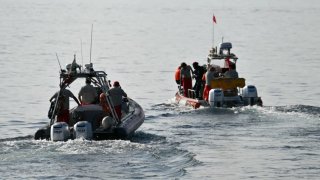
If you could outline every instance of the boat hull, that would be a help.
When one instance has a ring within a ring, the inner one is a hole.
[[[134,111],[130,114],[126,116],[122,119],[122,123],[120,124],[116,127],[110,130],[106,130],[101,127],[95,130],[93,134],[95,140],[114,139],[130,139],[136,130],[141,126],[144,121],[145,116],[143,110],[140,105],[133,101],[131,102],[134,103]]]
[[[130,139],[136,130],[141,126],[144,121],[145,116],[142,107],[134,101],[130,99],[129,102],[130,105],[132,110],[121,119],[121,123],[113,127],[106,129],[101,126],[96,124],[96,119],[91,120],[90,122],[92,125],[93,129],[92,133],[93,133],[92,139],[95,140],[119,139]],[[39,139],[43,139],[50,140],[50,133],[51,125],[48,125],[44,127],[39,129],[35,134],[34,138],[37,140]],[[67,139],[74,139],[73,134],[73,130],[74,129],[70,128],[70,132],[71,136]],[[99,117],[100,120],[102,116],[98,113],[95,113],[95,117]],[[72,127],[75,122],[74,122],[69,126]]]
[[[234,107],[238,107],[251,105],[255,105],[262,106],[262,101],[260,97],[256,97],[253,104],[251,104],[244,100],[244,98],[240,95],[226,97],[222,98],[224,99],[223,104],[222,102],[220,106],[214,106],[210,103],[208,101],[195,99],[183,96],[183,95],[178,92],[177,92],[175,96],[175,102],[178,104],[191,107],[195,109],[197,109],[201,107],[213,107],[211,108],[222,107],[227,108]]]
[[[181,95],[178,91],[175,96],[175,102],[182,105],[194,107],[192,108],[197,109],[201,106],[209,106],[209,104],[207,104],[207,102],[203,100],[199,100],[191,98],[186,97],[182,95]]]

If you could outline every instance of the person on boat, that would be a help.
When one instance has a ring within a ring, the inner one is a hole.
[[[238,73],[236,70],[236,68],[235,63],[229,63],[229,70],[225,72],[223,76],[226,78],[239,78]],[[238,94],[238,90],[237,88],[234,88],[230,89],[224,89],[224,95],[227,96],[234,96]]]
[[[105,93],[101,93],[99,97],[99,103],[103,110],[106,114],[106,115],[110,115],[111,113],[111,111],[108,103],[107,98]]]
[[[184,96],[187,97],[188,97],[188,90],[191,89],[192,89],[192,74],[193,72],[191,66],[186,64],[187,63],[183,62],[181,63],[180,76],[181,84],[183,88],[184,92]]]
[[[229,70],[224,73],[224,77],[227,78],[238,78],[239,76],[238,77],[238,72],[236,71],[236,67],[234,63],[230,63],[229,66]]]
[[[121,87],[119,82],[117,81],[116,80],[113,84],[113,88],[112,88],[108,91],[112,102],[116,112],[119,119],[120,120],[122,115],[121,111],[122,107],[122,103],[123,97],[127,98],[127,95]]]
[[[80,100],[81,104],[82,105],[86,105],[95,103],[97,99],[98,94],[97,93],[96,88],[91,85],[91,81],[90,78],[86,78],[86,85],[81,88],[78,95],[78,99]]]
[[[64,122],[69,123],[70,118],[69,113],[70,104],[69,102],[69,98],[73,98],[75,102],[79,105],[80,105],[79,101],[78,100],[73,94],[70,90],[64,88],[54,94],[49,100],[51,103],[52,101],[53,99],[57,100],[58,97],[58,101],[56,107],[57,122]],[[54,108],[54,106],[51,106],[51,108]],[[56,104],[54,103],[52,103],[52,104]],[[51,116],[50,118],[52,118]],[[52,110],[53,112],[53,109]]]
[[[181,71],[181,66],[178,66],[175,72],[175,80],[178,86],[179,91],[181,94],[183,90],[182,89],[181,85],[181,81],[180,77],[181,79],[180,75]]]
[[[199,63],[197,62],[195,62],[192,64],[194,69],[193,74],[195,80],[196,80],[195,84],[193,88],[195,91],[195,97],[199,99],[202,99],[202,93],[200,92],[203,86],[203,84],[204,84],[202,79],[203,75],[204,73],[205,75],[205,70],[203,66],[199,66]]]
[[[180,83],[180,74],[181,66],[178,66],[178,67],[175,72],[175,80],[178,85],[180,85],[181,81]]]
[[[203,97],[207,102],[208,100],[209,92],[211,89],[211,81],[214,79],[219,77],[219,73],[217,72],[215,67],[213,66],[208,66],[209,70],[206,73],[205,79],[206,81],[205,87],[203,93]]]

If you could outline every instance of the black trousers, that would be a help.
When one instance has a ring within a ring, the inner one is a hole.
[[[202,80],[198,80],[197,82],[196,80],[194,87],[193,88],[195,91],[195,97],[201,99],[202,99],[203,86],[204,84]]]

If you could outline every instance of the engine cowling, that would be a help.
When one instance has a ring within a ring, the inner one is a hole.
[[[224,95],[222,90],[220,89],[211,89],[209,92],[209,98],[208,100],[211,107],[221,107],[223,104]]]
[[[68,124],[64,122],[58,122],[54,123],[51,127],[50,132],[50,139],[53,141],[65,141],[70,138],[70,132]]]
[[[92,127],[91,123],[90,123],[87,121],[81,121],[77,122],[74,126],[74,138],[77,139],[81,138],[82,139],[91,140],[93,136]]]
[[[256,103],[258,100],[258,95],[256,87],[252,85],[248,85],[243,88],[242,95],[244,101],[246,105],[252,105],[256,104]]]

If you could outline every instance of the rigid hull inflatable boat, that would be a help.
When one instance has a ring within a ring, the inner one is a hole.
[[[61,70],[60,77],[60,90],[55,100],[51,102],[51,106],[48,115],[50,120],[49,124],[44,127],[39,129],[35,134],[35,139],[45,139],[55,141],[65,141],[69,139],[75,139],[79,138],[91,140],[120,139],[129,139],[144,121],[145,116],[143,110],[140,105],[130,98],[124,98],[122,104],[121,112],[121,117],[119,117],[113,105],[112,98],[109,92],[111,88],[110,82],[107,78],[107,74],[102,71],[94,71],[92,63],[88,64],[87,63],[84,68],[75,63],[75,59],[72,64],[68,64],[66,70]],[[81,105],[69,109],[68,120],[67,122],[62,122],[57,120],[57,116],[59,109],[59,98],[64,89],[78,79],[88,79],[93,83],[98,95],[104,94],[105,105],[101,105],[101,100],[91,104]]]
[[[181,80],[181,86],[179,83],[179,90],[175,96],[175,102],[184,105],[191,106],[196,109],[202,106],[205,107],[235,107],[242,106],[255,105],[262,106],[262,99],[258,95],[257,88],[253,85],[246,85],[244,78],[234,77],[227,77],[223,75],[232,67],[236,67],[236,65],[238,58],[236,55],[230,52],[232,45],[230,42],[225,42],[220,44],[219,52],[216,50],[219,48],[212,48],[207,58],[208,62],[205,66],[208,72],[212,66],[214,70],[218,75],[210,80],[211,81],[205,84],[206,78],[204,73],[204,83],[200,93],[202,97],[195,97],[195,89],[188,89],[186,94],[184,91],[182,84],[183,83]],[[214,61],[219,61],[225,64],[221,66],[217,65],[219,63],[211,63]]]

